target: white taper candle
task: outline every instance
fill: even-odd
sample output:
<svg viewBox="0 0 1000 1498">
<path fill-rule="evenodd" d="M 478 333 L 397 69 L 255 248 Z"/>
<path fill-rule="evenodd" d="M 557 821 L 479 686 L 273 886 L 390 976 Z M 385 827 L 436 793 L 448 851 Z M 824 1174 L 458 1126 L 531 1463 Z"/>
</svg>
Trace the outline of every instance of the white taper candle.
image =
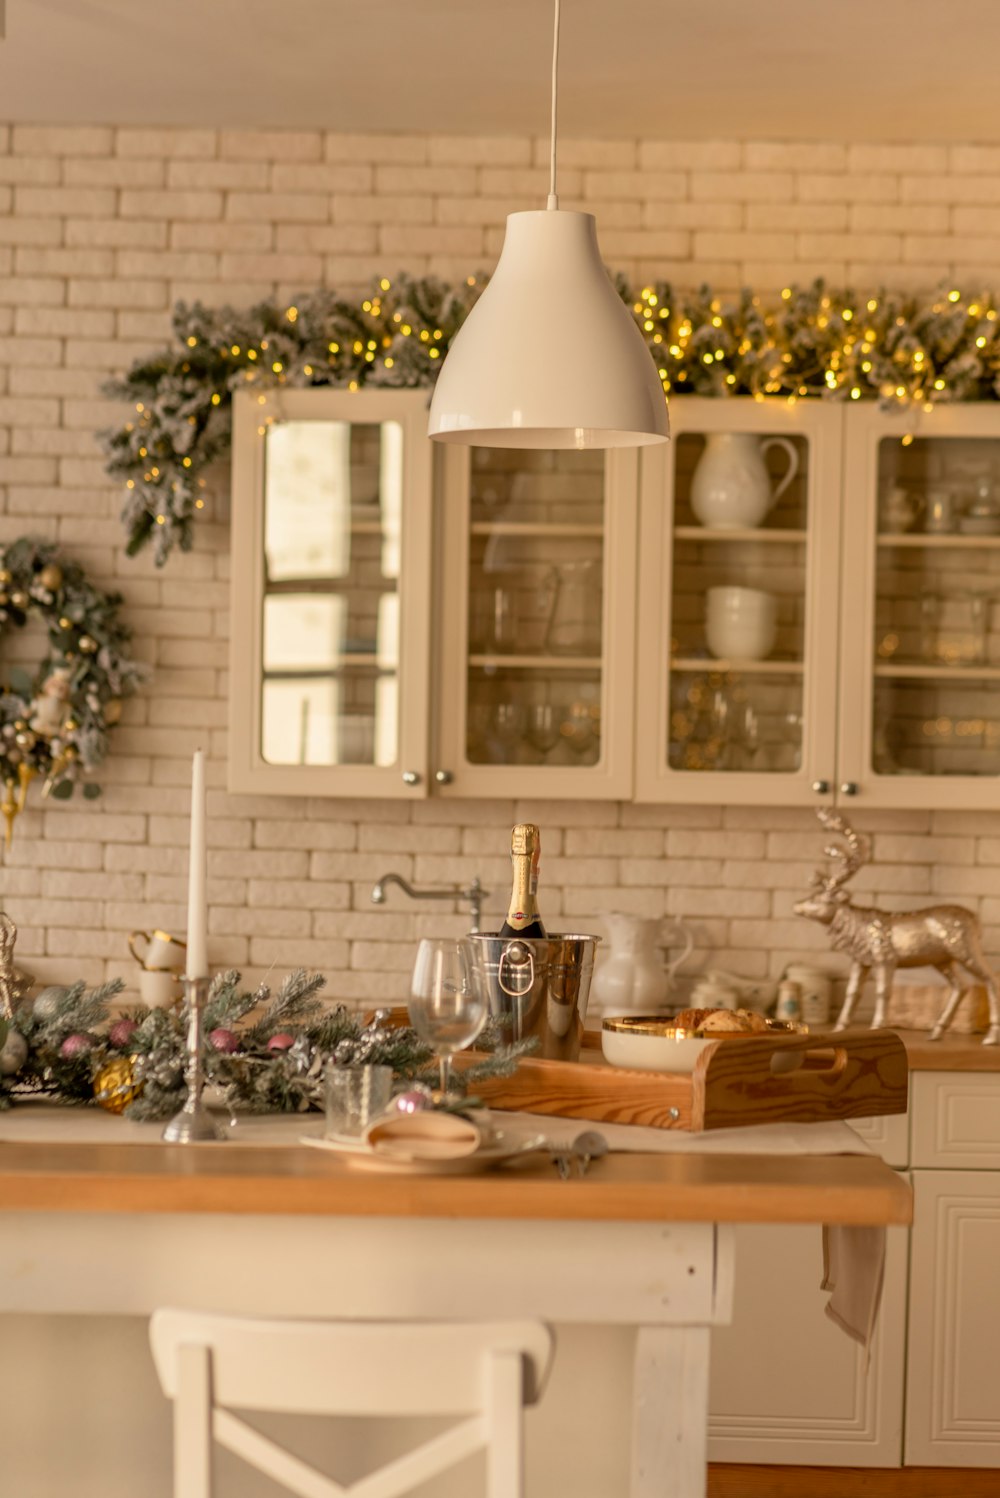
<svg viewBox="0 0 1000 1498">
<path fill-rule="evenodd" d="M 200 749 L 194 752 L 192 775 L 187 942 L 187 976 L 191 979 L 208 976 L 207 943 L 207 868 L 205 770 L 204 752 Z"/>
</svg>

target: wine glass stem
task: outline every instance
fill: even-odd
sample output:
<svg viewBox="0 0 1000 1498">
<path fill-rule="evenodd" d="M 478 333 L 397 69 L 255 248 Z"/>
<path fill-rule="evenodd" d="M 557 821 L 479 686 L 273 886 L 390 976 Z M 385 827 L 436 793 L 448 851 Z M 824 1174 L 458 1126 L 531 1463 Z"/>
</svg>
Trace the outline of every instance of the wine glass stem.
<svg viewBox="0 0 1000 1498">
<path fill-rule="evenodd" d="M 450 1055 L 439 1055 L 439 1060 L 441 1091 L 446 1095 L 452 1090 L 451 1061 Z"/>
</svg>

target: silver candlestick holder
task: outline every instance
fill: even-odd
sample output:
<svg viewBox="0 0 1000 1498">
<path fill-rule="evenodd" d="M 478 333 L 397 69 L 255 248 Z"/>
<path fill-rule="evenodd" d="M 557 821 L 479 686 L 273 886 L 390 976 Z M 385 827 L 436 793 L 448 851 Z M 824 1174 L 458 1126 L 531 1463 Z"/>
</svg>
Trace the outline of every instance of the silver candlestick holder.
<svg viewBox="0 0 1000 1498">
<path fill-rule="evenodd" d="M 185 1077 L 187 1095 L 183 1108 L 167 1123 L 162 1136 L 166 1142 L 185 1143 L 221 1140 L 225 1137 L 204 1104 L 202 1096 L 205 1082 L 202 1042 L 202 1020 L 210 985 L 209 976 L 193 978 L 185 977 L 183 981 L 188 1008 Z"/>
</svg>

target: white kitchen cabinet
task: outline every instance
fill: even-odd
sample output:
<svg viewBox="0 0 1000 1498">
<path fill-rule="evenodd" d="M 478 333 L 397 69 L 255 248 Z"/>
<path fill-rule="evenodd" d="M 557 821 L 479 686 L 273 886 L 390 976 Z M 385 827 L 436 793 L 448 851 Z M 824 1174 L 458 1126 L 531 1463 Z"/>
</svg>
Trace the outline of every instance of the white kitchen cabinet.
<svg viewBox="0 0 1000 1498">
<path fill-rule="evenodd" d="M 737 1226 L 735 1296 L 732 1324 L 712 1331 L 709 1459 L 717 1462 L 898 1467 L 902 1449 L 906 1291 L 907 1229 L 893 1228 L 888 1233 L 884 1291 L 870 1357 L 824 1314 L 829 1292 L 821 1291 L 821 1230 L 813 1227 Z"/>
<path fill-rule="evenodd" d="M 232 791 L 371 796 L 463 795 L 630 799 L 632 793 L 638 489 L 638 455 L 633 451 L 568 453 L 433 447 L 426 434 L 426 392 L 310 390 L 261 399 L 249 390 L 234 400 L 232 663 L 229 784 Z"/>
<path fill-rule="evenodd" d="M 1000 594 L 1000 414 L 995 405 L 961 405 L 924 412 L 887 412 L 868 402 L 845 411 L 842 590 L 837 781 L 860 804 L 882 807 L 991 809 L 1000 806 Z"/>
<path fill-rule="evenodd" d="M 928 1169 L 914 1172 L 915 1212 L 912 1240 L 906 1398 L 905 1464 L 941 1467 L 1000 1467 L 1000 1378 L 996 1353 L 1000 1342 L 1000 1297 L 996 1292 L 997 1267 L 1000 1262 L 1000 1171 Z"/>
<path fill-rule="evenodd" d="M 264 397 L 249 389 L 234 396 L 232 542 L 232 636 L 229 732 L 229 790 L 272 794 L 398 797 L 423 793 L 427 783 L 431 667 L 432 471 L 424 392 L 295 390 Z"/>
<path fill-rule="evenodd" d="M 1000 411 L 984 404 L 923 413 L 883 411 L 873 403 L 682 398 L 671 401 L 672 443 L 642 450 L 544 452 L 432 446 L 426 434 L 426 391 L 309 389 L 258 395 L 250 388 L 234 397 L 230 788 L 238 791 L 369 796 L 485 796 L 801 805 L 846 801 L 889 807 L 991 807 L 1000 799 L 1000 613 Z M 778 502 L 732 529 L 705 512 L 706 474 L 724 460 L 750 470 Z"/>
<path fill-rule="evenodd" d="M 914 1214 L 911 1251 L 905 1459 L 909 1465 L 1000 1467 L 1000 1383 L 996 1350 L 1000 1343 L 1000 1299 L 994 1291 L 1000 1255 L 1000 1075 L 996 1072 L 917 1072 L 912 1079 Z"/>
<path fill-rule="evenodd" d="M 637 698 L 637 800 L 751 804 L 811 804 L 831 800 L 834 786 L 841 498 L 842 410 L 816 402 L 680 399 L 671 402 L 672 443 L 643 453 Z M 705 474 L 723 470 L 716 492 L 740 494 L 741 475 L 764 455 L 769 463 L 766 478 L 779 500 L 756 525 L 730 528 L 706 521 Z M 758 609 L 774 616 L 774 629 L 757 624 Z"/>
</svg>

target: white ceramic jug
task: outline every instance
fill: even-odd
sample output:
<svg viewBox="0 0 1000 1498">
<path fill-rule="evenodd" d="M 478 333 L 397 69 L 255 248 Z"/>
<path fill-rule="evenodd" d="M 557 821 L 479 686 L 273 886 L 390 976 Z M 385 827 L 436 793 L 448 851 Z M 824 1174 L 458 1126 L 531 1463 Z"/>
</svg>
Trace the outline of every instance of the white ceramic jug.
<svg viewBox="0 0 1000 1498">
<path fill-rule="evenodd" d="M 751 433 L 708 433 L 705 447 L 692 476 L 690 494 L 691 507 L 698 521 L 708 529 L 755 528 L 762 523 L 773 506 L 796 476 L 799 465 L 798 453 L 791 441 L 782 437 L 769 437 L 761 440 Z M 782 448 L 788 457 L 788 469 L 773 490 L 764 460 L 767 449 L 776 446 Z"/>
<path fill-rule="evenodd" d="M 603 1014 L 655 1013 L 667 1004 L 675 975 L 692 950 L 693 936 L 682 923 L 671 923 L 665 930 L 663 920 L 642 917 L 627 913 L 612 913 L 605 916 L 611 952 L 595 972 L 591 987 L 590 1008 Z M 657 946 L 669 944 L 683 946 L 680 955 L 665 965 Z"/>
</svg>

